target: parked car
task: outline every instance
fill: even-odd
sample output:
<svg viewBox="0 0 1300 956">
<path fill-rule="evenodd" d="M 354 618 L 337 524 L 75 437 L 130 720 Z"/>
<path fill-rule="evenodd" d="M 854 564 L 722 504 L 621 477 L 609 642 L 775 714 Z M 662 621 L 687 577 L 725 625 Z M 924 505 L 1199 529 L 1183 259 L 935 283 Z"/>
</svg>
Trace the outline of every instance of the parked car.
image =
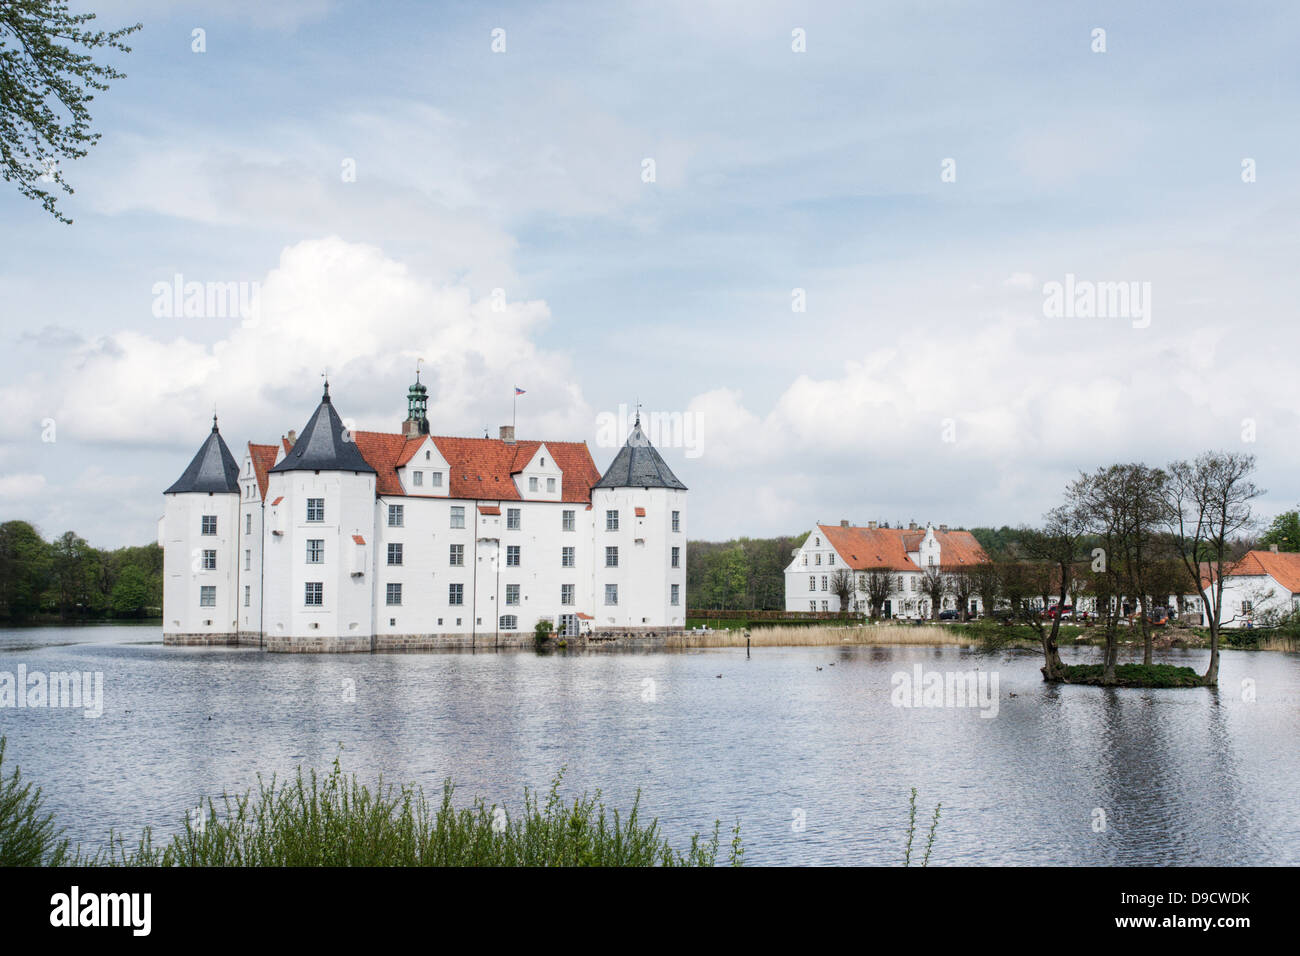
<svg viewBox="0 0 1300 956">
<path fill-rule="evenodd" d="M 956 620 L 960 619 L 960 612 L 952 609 L 941 610 L 939 614 L 938 619 L 942 621 Z"/>
<path fill-rule="evenodd" d="M 1043 616 L 1050 619 L 1055 618 L 1059 613 L 1062 620 L 1069 620 L 1073 618 L 1074 614 L 1074 608 L 1069 604 L 1064 606 L 1052 606 L 1043 612 Z"/>
</svg>

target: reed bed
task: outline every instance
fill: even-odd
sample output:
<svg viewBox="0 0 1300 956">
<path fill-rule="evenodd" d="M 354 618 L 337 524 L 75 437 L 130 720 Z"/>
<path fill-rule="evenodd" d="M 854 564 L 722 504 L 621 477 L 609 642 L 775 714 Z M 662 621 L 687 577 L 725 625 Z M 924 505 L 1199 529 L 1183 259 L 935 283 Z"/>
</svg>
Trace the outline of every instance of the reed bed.
<svg viewBox="0 0 1300 956">
<path fill-rule="evenodd" d="M 748 633 L 749 645 L 753 647 L 846 645 L 945 645 L 956 646 L 974 644 L 977 638 L 935 625 L 870 624 L 841 626 L 753 627 L 748 632 L 741 630 L 719 630 L 687 632 L 669 637 L 666 642 L 668 647 L 689 648 L 745 647 Z"/>
<path fill-rule="evenodd" d="M 435 809 L 419 787 L 378 784 L 374 790 L 344 774 L 336 758 L 331 773 L 321 779 L 314 770 L 286 783 L 261 783 L 255 792 L 203 802 L 195 820 L 185 820 L 185 831 L 156 846 L 148 829 L 134 846 L 115 836 L 107 849 L 81 862 L 104 865 L 138 866 L 715 866 L 720 848 L 719 823 L 709 837 L 694 836 L 684 850 L 677 850 L 663 837 L 657 820 L 643 821 L 639 813 L 640 791 L 627 815 L 607 811 L 598 792 L 570 800 L 560 797 L 561 770 L 544 799 L 526 788 L 521 814 L 479 799 L 459 810 L 452 803 L 454 788 L 449 780 Z M 728 861 L 739 866 L 744 854 L 738 823 L 732 832 Z"/>
</svg>

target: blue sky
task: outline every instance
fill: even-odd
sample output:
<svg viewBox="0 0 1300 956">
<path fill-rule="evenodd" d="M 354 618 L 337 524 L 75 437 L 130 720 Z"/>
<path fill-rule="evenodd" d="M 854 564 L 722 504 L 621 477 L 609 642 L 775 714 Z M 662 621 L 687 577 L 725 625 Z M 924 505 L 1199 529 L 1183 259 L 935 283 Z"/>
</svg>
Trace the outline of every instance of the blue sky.
<svg viewBox="0 0 1300 956">
<path fill-rule="evenodd" d="M 474 435 L 509 420 L 512 386 L 520 385 L 520 436 L 588 441 L 602 469 L 614 453 L 597 442 L 599 417 L 625 404 L 694 416 L 699 445 L 662 451 L 692 492 L 691 537 L 788 533 L 842 518 L 1001 525 L 1036 520 L 1075 472 L 1118 460 L 1166 461 L 1216 446 L 1258 454 L 1265 517 L 1300 501 L 1296 387 L 1298 20 L 1293 4 L 816 4 L 734 3 L 590 4 L 90 3 L 106 27 L 142 20 L 121 80 L 92 104 L 102 143 L 63 173 L 78 191 L 61 204 L 76 223 L 64 227 L 10 188 L 1 189 L 0 517 L 33 519 L 49 537 L 72 527 L 103 547 L 150 540 L 166 488 L 202 441 L 214 404 L 233 450 L 302 427 L 328 366 L 337 406 L 361 428 L 397 429 L 416 358 L 424 358 L 435 431 Z M 1065 278 L 1151 283 L 1151 320 L 1045 317 L 1043 285 Z M 186 281 L 259 283 L 260 319 L 155 316 L 152 288 L 180 273 Z M 807 311 L 792 312 L 792 289 L 804 289 Z M 1106 52 L 1092 52 L 1094 28 L 1106 30 Z M 791 50 L 794 29 L 806 31 L 806 53 Z M 1255 161 L 1256 182 L 1242 182 L 1242 160 Z M 206 52 L 191 51 L 194 29 L 205 30 Z M 496 28 L 505 30 L 505 53 L 490 49 Z"/>
</svg>

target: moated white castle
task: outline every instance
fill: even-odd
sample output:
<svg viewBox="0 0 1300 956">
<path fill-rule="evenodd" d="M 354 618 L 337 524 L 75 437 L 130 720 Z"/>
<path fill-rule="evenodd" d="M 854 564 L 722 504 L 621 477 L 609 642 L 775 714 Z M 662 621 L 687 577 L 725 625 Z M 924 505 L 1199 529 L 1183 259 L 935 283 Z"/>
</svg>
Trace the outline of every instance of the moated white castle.
<svg viewBox="0 0 1300 956">
<path fill-rule="evenodd" d="M 531 641 L 536 622 L 545 617 L 566 640 L 654 640 L 685 627 L 686 489 L 647 440 L 638 420 L 603 476 L 584 442 L 515 441 L 513 426 L 502 426 L 498 439 L 431 436 L 425 387 L 418 377 L 408 392 L 408 415 L 400 433 L 348 432 L 332 403 L 328 387 L 306 427 L 274 444 L 249 444 L 241 467 L 218 432 L 217 423 L 185 472 L 166 492 L 158 539 L 164 548 L 164 644 L 251 644 L 273 651 L 362 651 L 518 644 Z"/>
</svg>

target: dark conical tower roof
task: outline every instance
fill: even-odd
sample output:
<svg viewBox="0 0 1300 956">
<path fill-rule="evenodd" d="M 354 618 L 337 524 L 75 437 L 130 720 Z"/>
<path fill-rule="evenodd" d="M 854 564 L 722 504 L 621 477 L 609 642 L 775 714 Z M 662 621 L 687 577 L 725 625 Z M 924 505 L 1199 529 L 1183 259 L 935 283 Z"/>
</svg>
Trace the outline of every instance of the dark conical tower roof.
<svg viewBox="0 0 1300 956">
<path fill-rule="evenodd" d="M 214 414 L 211 433 L 180 478 L 164 492 L 165 494 L 198 492 L 203 493 L 239 493 L 238 483 L 239 471 L 237 463 L 218 430 L 217 419 Z"/>
<path fill-rule="evenodd" d="M 686 490 L 686 486 L 677 479 L 642 430 L 638 416 L 625 444 L 620 450 L 607 470 L 593 488 L 654 487 Z"/>
<path fill-rule="evenodd" d="M 332 404 L 326 382 L 321 403 L 284 459 L 272 468 L 270 472 L 284 472 L 300 470 L 343 471 L 374 473 L 375 469 L 365 461 L 355 442 L 345 437 L 347 431 Z"/>
</svg>

